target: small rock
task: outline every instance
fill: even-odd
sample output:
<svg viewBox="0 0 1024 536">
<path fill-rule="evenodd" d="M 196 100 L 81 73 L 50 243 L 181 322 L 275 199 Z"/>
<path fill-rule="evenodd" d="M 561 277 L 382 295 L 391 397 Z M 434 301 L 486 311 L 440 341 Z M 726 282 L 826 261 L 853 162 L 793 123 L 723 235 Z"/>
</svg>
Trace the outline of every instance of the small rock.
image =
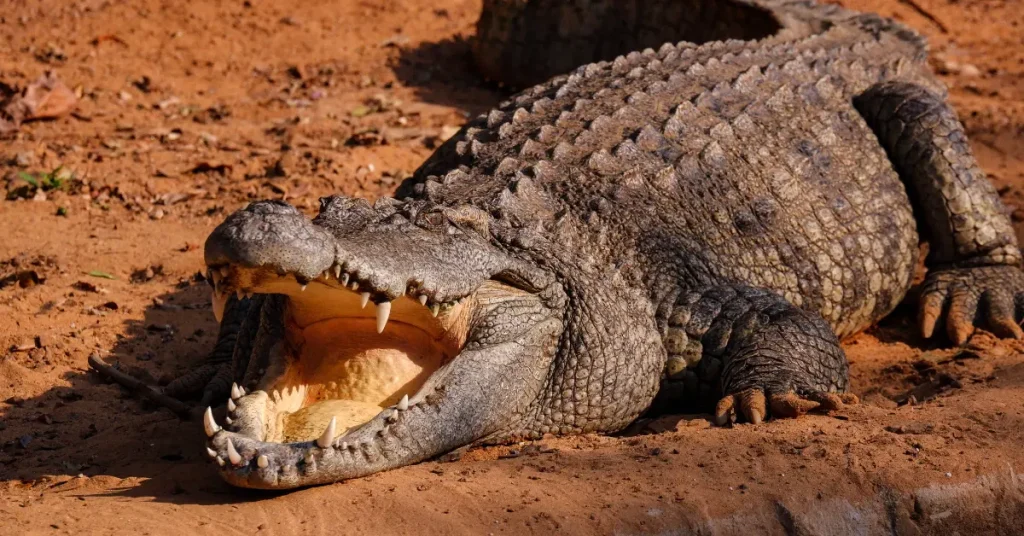
<svg viewBox="0 0 1024 536">
<path fill-rule="evenodd" d="M 158 208 L 153 211 L 149 215 L 152 220 L 160 220 L 164 218 L 165 217 L 165 213 L 162 209 Z"/>
<path fill-rule="evenodd" d="M 18 166 L 24 168 L 32 165 L 35 159 L 33 151 L 24 151 L 16 154 L 13 160 L 13 163 Z"/>
<path fill-rule="evenodd" d="M 960 75 L 967 77 L 976 77 L 981 75 L 981 72 L 979 68 L 972 64 L 963 64 L 960 68 Z"/>
</svg>

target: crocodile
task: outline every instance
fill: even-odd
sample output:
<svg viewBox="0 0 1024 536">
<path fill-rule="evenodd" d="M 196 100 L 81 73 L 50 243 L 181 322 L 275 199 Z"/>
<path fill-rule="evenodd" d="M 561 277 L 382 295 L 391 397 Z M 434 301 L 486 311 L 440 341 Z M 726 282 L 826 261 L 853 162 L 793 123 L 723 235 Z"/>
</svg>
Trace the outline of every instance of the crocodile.
<svg viewBox="0 0 1024 536">
<path fill-rule="evenodd" d="M 719 426 L 832 411 L 854 402 L 840 339 L 865 329 L 889 314 L 908 294 L 921 259 L 928 270 L 918 299 L 921 336 L 945 332 L 953 344 L 964 344 L 978 327 L 1004 337 L 1023 337 L 1024 273 L 1014 232 L 999 197 L 977 164 L 944 88 L 927 67 L 927 43 L 917 32 L 886 18 L 804 0 L 529 0 L 485 0 L 473 54 L 486 77 L 524 90 L 466 124 L 390 196 L 372 202 L 340 195 L 323 198 L 313 219 L 280 200 L 253 203 L 229 216 L 207 239 L 205 253 L 221 333 L 209 361 L 161 390 L 171 397 L 200 389 L 204 403 L 227 399 L 226 416 L 219 422 L 208 407 L 202 417 L 209 455 L 228 483 L 246 488 L 281 489 L 335 482 L 414 463 L 468 446 L 530 440 L 549 434 L 613 433 L 652 409 L 709 412 Z"/>
</svg>

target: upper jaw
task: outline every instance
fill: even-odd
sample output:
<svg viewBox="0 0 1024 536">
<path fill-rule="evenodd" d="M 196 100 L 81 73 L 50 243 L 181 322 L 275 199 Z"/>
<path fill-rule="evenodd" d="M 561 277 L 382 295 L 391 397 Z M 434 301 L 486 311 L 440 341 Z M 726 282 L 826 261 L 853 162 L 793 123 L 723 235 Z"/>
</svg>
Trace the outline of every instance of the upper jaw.
<svg viewBox="0 0 1024 536">
<path fill-rule="evenodd" d="M 268 293 L 266 289 L 287 279 L 302 288 L 314 282 L 347 288 L 378 304 L 383 304 L 408 295 L 436 311 L 457 302 L 470 294 L 483 282 L 506 269 L 511 261 L 476 233 L 464 231 L 442 219 L 440 223 L 410 209 L 406 213 L 415 223 L 395 209 L 395 202 L 380 203 L 373 208 L 363 201 L 337 196 L 323 199 L 320 214 L 312 221 L 290 205 L 275 200 L 256 203 L 234 213 L 213 231 L 205 245 L 205 258 L 216 293 L 222 296 L 230 294 Z"/>
</svg>

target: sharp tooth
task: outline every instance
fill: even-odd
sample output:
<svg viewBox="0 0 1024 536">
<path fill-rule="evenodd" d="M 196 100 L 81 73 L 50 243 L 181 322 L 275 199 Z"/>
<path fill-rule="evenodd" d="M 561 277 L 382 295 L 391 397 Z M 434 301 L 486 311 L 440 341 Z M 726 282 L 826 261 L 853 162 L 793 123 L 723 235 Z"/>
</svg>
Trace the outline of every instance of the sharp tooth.
<svg viewBox="0 0 1024 536">
<path fill-rule="evenodd" d="M 377 304 L 377 332 L 382 333 L 387 323 L 391 309 L 391 302 L 389 301 Z"/>
<path fill-rule="evenodd" d="M 239 386 L 239 392 L 243 397 L 246 393 L 244 387 Z"/>
<path fill-rule="evenodd" d="M 301 291 L 305 291 L 307 287 L 307 285 L 306 284 L 302 284 L 300 288 Z"/>
<path fill-rule="evenodd" d="M 279 402 L 282 400 L 282 396 L 280 392 L 276 389 L 275 389 L 272 394 L 275 401 Z"/>
<path fill-rule="evenodd" d="M 407 410 L 409 406 L 409 401 L 408 396 L 409 395 L 405 394 L 397 405 L 397 409 L 401 411 L 403 411 Z"/>
<path fill-rule="evenodd" d="M 427 300 L 427 296 L 425 295 L 420 295 L 418 299 L 421 305 L 426 306 Z"/>
<path fill-rule="evenodd" d="M 228 457 L 232 464 L 237 465 L 241 464 L 242 458 L 235 448 L 229 437 L 227 441 L 227 445 Z"/>
<path fill-rule="evenodd" d="M 335 276 L 335 278 L 340 280 L 342 277 L 342 269 L 340 265 L 336 263 L 333 267 L 333 271 Z"/>
<path fill-rule="evenodd" d="M 219 466 L 223 467 L 225 465 L 225 461 L 221 457 L 217 456 L 216 460 Z"/>
<path fill-rule="evenodd" d="M 211 448 L 207 447 L 206 449 L 208 456 L 212 459 L 217 457 L 217 452 Z"/>
<path fill-rule="evenodd" d="M 326 271 L 322 274 L 324 279 L 327 280 L 331 277 L 330 276 L 329 272 Z"/>
<path fill-rule="evenodd" d="M 204 414 L 203 426 L 204 424 L 204 429 L 208 437 L 213 437 L 216 433 L 220 431 L 221 429 L 216 423 L 212 414 L 212 410 L 209 406 Z"/>
<path fill-rule="evenodd" d="M 329 447 L 334 438 L 336 427 L 336 417 L 332 417 L 330 422 L 321 436 L 317 439 L 316 443 L 320 448 L 325 449 Z"/>
<path fill-rule="evenodd" d="M 237 399 L 241 397 L 242 393 L 240 389 L 237 385 L 237 384 L 233 382 L 231 388 L 231 398 L 233 399 Z"/>
<path fill-rule="evenodd" d="M 358 291 L 359 286 L 358 282 L 355 282 L 355 281 L 351 283 L 350 287 L 352 291 Z"/>
<path fill-rule="evenodd" d="M 340 446 L 341 450 L 347 450 L 349 445 L 348 444 L 347 442 L 342 442 Z"/>
<path fill-rule="evenodd" d="M 233 423 L 232 419 L 228 416 L 225 417 L 225 422 L 229 425 L 233 424 Z"/>
<path fill-rule="evenodd" d="M 432 316 L 437 317 L 439 313 L 440 308 L 440 304 L 433 304 L 430 308 Z"/>
<path fill-rule="evenodd" d="M 363 292 L 361 295 L 361 308 L 365 308 L 370 298 L 370 293 L 368 292 Z"/>
<path fill-rule="evenodd" d="M 264 455 L 260 455 L 257 459 L 257 463 L 258 467 L 262 468 L 266 468 L 269 464 L 269 462 L 268 458 Z"/>
<path fill-rule="evenodd" d="M 314 459 L 313 454 L 311 451 L 307 451 L 304 455 L 304 461 L 308 466 L 308 464 L 312 464 Z"/>
</svg>

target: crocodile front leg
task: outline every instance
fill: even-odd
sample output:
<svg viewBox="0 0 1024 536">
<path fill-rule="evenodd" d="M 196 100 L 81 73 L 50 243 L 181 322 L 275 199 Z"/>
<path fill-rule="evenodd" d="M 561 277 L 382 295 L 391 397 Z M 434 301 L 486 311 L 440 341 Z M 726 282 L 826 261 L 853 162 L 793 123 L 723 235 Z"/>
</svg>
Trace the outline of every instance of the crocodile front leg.
<svg viewBox="0 0 1024 536">
<path fill-rule="evenodd" d="M 984 325 L 1003 337 L 1024 338 L 1019 322 L 1024 314 L 1024 272 L 1020 270 L 1021 256 L 1014 232 L 998 195 L 972 154 L 962 127 L 951 107 L 940 97 L 915 84 L 892 82 L 873 87 L 853 101 L 855 106 L 876 134 L 906 186 L 930 247 L 927 263 L 929 271 L 920 303 L 920 321 L 923 337 L 931 337 L 937 325 L 944 325 L 951 340 L 958 345 L 964 344 L 978 325 Z"/>
<path fill-rule="evenodd" d="M 832 410 L 857 400 L 854 395 L 844 393 L 848 386 L 848 364 L 837 339 L 828 324 L 819 316 L 796 307 L 770 291 L 742 286 L 720 286 L 681 295 L 666 324 L 665 346 L 668 353 L 663 390 L 674 399 L 706 404 L 718 399 L 714 417 L 720 426 L 740 418 L 757 424 L 770 414 L 776 417 L 794 417 L 816 408 Z"/>
</svg>

